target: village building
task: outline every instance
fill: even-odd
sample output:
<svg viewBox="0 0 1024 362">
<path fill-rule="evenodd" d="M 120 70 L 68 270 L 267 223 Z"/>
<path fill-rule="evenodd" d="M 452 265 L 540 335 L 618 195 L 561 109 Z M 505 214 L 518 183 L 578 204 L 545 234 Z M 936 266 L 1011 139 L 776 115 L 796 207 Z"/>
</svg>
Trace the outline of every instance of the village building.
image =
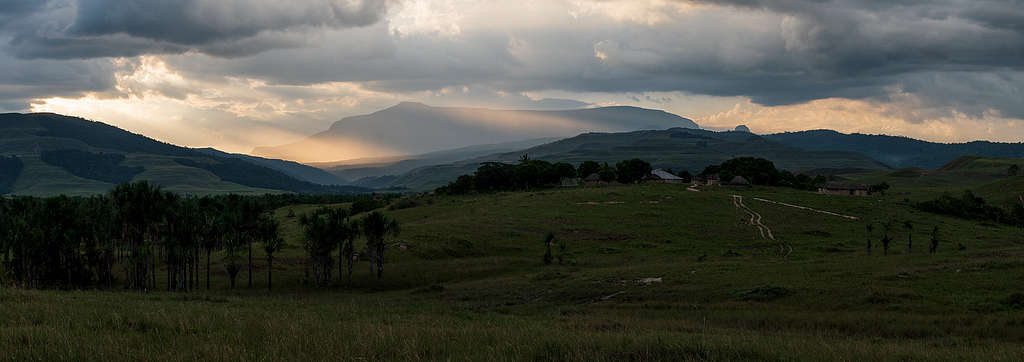
<svg viewBox="0 0 1024 362">
<path fill-rule="evenodd" d="M 572 187 L 579 186 L 581 180 L 580 178 L 572 177 L 562 177 L 560 180 L 560 186 L 565 187 Z"/>
<path fill-rule="evenodd" d="M 695 186 L 707 186 L 718 185 L 721 183 L 718 175 L 716 174 L 714 175 L 709 175 L 705 176 L 701 175 L 693 176 L 691 183 Z"/>
<path fill-rule="evenodd" d="M 818 192 L 822 194 L 835 195 L 869 196 L 872 194 L 869 186 L 861 184 L 847 184 L 835 182 L 830 182 L 820 187 Z"/>
<path fill-rule="evenodd" d="M 584 183 L 584 184 L 591 185 L 595 185 L 604 183 L 600 180 L 600 176 L 596 173 L 592 173 L 583 179 Z"/>
<path fill-rule="evenodd" d="M 643 182 L 646 183 L 667 183 L 678 184 L 685 183 L 683 179 L 666 171 L 662 169 L 656 169 L 644 177 Z"/>
</svg>

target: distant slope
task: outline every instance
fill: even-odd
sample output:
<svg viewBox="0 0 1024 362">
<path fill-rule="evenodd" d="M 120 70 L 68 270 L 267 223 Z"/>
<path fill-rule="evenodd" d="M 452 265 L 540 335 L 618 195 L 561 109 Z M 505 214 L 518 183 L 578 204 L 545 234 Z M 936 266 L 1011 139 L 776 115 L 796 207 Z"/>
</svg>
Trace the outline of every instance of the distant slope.
<svg viewBox="0 0 1024 362">
<path fill-rule="evenodd" d="M 406 102 L 371 114 L 345 118 L 333 124 L 330 129 L 296 143 L 273 147 L 257 147 L 252 153 L 256 155 L 306 162 L 327 162 L 344 159 L 418 154 L 477 144 L 493 144 L 518 140 L 551 137 L 566 137 L 589 131 L 626 131 L 646 129 L 662 129 L 674 127 L 699 128 L 693 121 L 667 112 L 633 107 L 609 107 L 562 111 L 516 111 L 469 108 L 433 107 L 418 103 Z"/>
<path fill-rule="evenodd" d="M 350 182 L 345 179 L 332 174 L 319 168 L 290 161 L 271 159 L 241 154 L 228 153 L 212 148 L 196 148 L 195 151 L 222 158 L 226 158 L 237 159 L 279 171 L 293 178 L 304 181 L 322 185 L 344 185 Z"/>
<path fill-rule="evenodd" d="M 46 113 L 26 114 L 0 114 L 0 154 L 5 162 L 0 181 L 11 186 L 5 187 L 7 192 L 19 195 L 89 195 L 108 191 L 118 183 L 128 181 L 148 180 L 170 191 L 197 194 L 220 193 L 275 193 L 279 192 L 332 193 L 365 192 L 364 188 L 353 187 L 325 186 L 296 179 L 280 171 L 235 158 L 221 158 L 194 150 L 161 142 L 108 125 L 79 118 Z M 15 173 L 5 165 L 21 163 L 21 170 Z"/>
<path fill-rule="evenodd" d="M 834 150 L 856 152 L 880 161 L 894 168 L 915 167 L 935 169 L 961 156 L 968 155 L 981 155 L 991 157 L 1024 157 L 1024 143 L 998 143 L 983 141 L 949 144 L 929 142 L 905 137 L 857 134 L 845 134 L 829 130 L 813 130 L 807 131 L 782 133 L 762 136 L 768 140 L 808 150 Z"/>
<path fill-rule="evenodd" d="M 509 152 L 528 148 L 555 141 L 559 138 L 541 138 L 522 141 L 485 145 L 477 145 L 411 156 L 403 159 L 369 159 L 362 161 L 349 161 L 345 164 L 330 166 L 331 163 L 312 165 L 324 168 L 336 177 L 352 180 L 351 184 L 361 186 L 386 184 L 382 180 L 394 179 L 396 176 L 420 167 L 444 164 L 479 157 L 496 153 Z M 362 164 L 357 162 L 372 162 Z"/>
<path fill-rule="evenodd" d="M 987 157 L 975 155 L 969 155 L 960 157 L 938 168 L 937 171 L 944 172 L 981 173 L 999 176 L 1007 176 L 1010 167 L 1015 165 L 1019 168 L 1024 167 L 1024 158 L 1003 158 Z"/>
<path fill-rule="evenodd" d="M 612 163 L 631 158 L 641 158 L 651 163 L 653 167 L 698 172 L 710 164 L 717 164 L 734 157 L 748 156 L 763 157 L 774 161 L 777 167 L 794 171 L 809 169 L 834 168 L 873 169 L 888 169 L 885 165 L 857 153 L 840 151 L 808 151 L 769 141 L 759 136 L 744 132 L 716 132 L 690 129 L 675 128 L 666 130 L 617 133 L 589 133 L 514 152 L 500 153 L 450 164 L 415 169 L 391 182 L 388 186 L 422 190 L 442 185 L 463 174 L 472 173 L 481 163 L 486 161 L 515 162 L 521 155 L 526 154 L 535 159 L 578 164 L 587 160 Z"/>
</svg>

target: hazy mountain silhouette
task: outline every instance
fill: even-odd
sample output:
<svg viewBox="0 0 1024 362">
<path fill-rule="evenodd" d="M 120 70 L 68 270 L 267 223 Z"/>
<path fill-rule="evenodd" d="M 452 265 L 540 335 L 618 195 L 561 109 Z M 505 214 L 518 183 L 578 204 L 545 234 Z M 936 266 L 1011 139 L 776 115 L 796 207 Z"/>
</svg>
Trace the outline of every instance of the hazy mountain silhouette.
<svg viewBox="0 0 1024 362">
<path fill-rule="evenodd" d="M 690 120 L 667 112 L 634 107 L 608 107 L 560 111 L 536 111 L 496 110 L 476 108 L 432 107 L 419 103 L 405 102 L 371 114 L 345 118 L 333 124 L 329 130 L 319 133 L 299 142 L 280 146 L 254 148 L 254 155 L 305 162 L 326 162 L 367 157 L 395 156 L 419 154 L 480 144 L 489 144 L 548 137 L 567 137 L 590 131 L 626 131 L 678 127 L 698 129 L 698 125 Z"/>
</svg>

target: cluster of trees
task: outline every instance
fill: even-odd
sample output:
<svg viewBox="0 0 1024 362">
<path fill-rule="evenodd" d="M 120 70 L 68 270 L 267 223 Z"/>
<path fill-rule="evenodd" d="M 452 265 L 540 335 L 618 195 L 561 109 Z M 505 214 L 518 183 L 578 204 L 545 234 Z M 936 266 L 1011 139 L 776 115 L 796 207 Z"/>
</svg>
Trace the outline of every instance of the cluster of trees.
<svg viewBox="0 0 1024 362">
<path fill-rule="evenodd" d="M 652 171 L 651 165 L 645 161 L 638 159 L 627 160 L 619 162 L 613 167 L 606 163 L 598 163 L 594 161 L 584 161 L 578 168 L 568 163 L 563 162 L 553 163 L 541 160 L 530 159 L 528 155 L 523 155 L 518 163 L 487 162 L 482 164 L 473 175 L 464 175 L 445 186 L 438 188 L 435 192 L 442 194 L 463 194 L 475 191 L 479 192 L 529 190 L 536 188 L 557 185 L 564 178 L 584 178 L 596 173 L 603 182 L 636 183 Z"/>
<path fill-rule="evenodd" d="M 913 252 L 913 232 L 915 225 L 910 219 L 898 224 L 895 219 L 890 219 L 879 223 L 881 234 L 879 241 L 883 248 L 883 252 L 886 256 L 894 239 L 893 234 L 900 225 L 907 231 L 907 253 Z M 936 253 L 940 242 L 939 235 L 939 226 L 934 226 L 930 234 L 929 247 L 929 253 Z M 872 239 L 875 228 L 875 223 L 866 224 L 867 239 L 866 250 L 868 254 L 871 254 L 873 245 Z"/>
<path fill-rule="evenodd" d="M 166 265 L 166 289 L 171 290 L 190 290 L 200 288 L 202 256 L 205 255 L 206 285 L 209 289 L 211 254 L 216 251 L 225 251 L 225 264 L 233 286 L 240 267 L 240 254 L 248 248 L 249 284 L 252 284 L 252 248 L 254 241 L 269 244 L 280 243 L 276 222 L 264 212 L 266 208 L 259 199 L 236 196 L 193 198 L 185 198 L 142 182 L 119 185 L 107 195 L 84 198 L 17 198 L 0 200 L 0 250 L 3 254 L 3 276 L 24 287 L 59 287 L 78 288 L 92 286 L 113 287 L 118 278 L 126 289 L 152 290 L 160 287 L 157 277 L 158 263 Z M 121 273 L 115 275 L 114 266 L 119 266 Z"/>
<path fill-rule="evenodd" d="M 400 232 L 399 222 L 377 211 L 371 212 L 361 219 L 356 220 L 351 217 L 356 214 L 355 209 L 331 208 L 321 208 L 308 215 L 304 215 L 299 219 L 304 228 L 304 242 L 303 246 L 310 258 L 314 286 L 319 287 L 327 285 L 332 281 L 333 252 L 337 249 L 338 271 L 338 278 L 347 275 L 347 283 L 351 285 L 353 266 L 358 256 L 355 247 L 355 240 L 361 236 L 366 240 L 366 258 L 371 265 L 371 273 L 376 273 L 378 279 L 383 277 L 384 259 L 387 236 L 397 236 Z"/>
<path fill-rule="evenodd" d="M 923 211 L 952 216 L 972 220 L 991 221 L 999 223 L 1024 227 L 1024 202 L 1014 205 L 1008 209 L 987 204 L 984 199 L 973 194 L 970 190 L 966 190 L 959 197 L 946 193 L 936 199 L 917 203 L 913 206 Z"/>
<path fill-rule="evenodd" d="M 253 286 L 254 244 L 262 246 L 268 267 L 268 288 L 272 285 L 274 256 L 286 245 L 279 233 L 279 224 L 271 215 L 272 210 L 282 205 L 299 201 L 312 202 L 319 201 L 334 202 L 353 201 L 353 197 L 333 196 L 273 195 L 250 197 L 232 195 L 213 197 L 183 197 L 143 182 L 118 185 L 109 194 L 84 198 L 54 197 L 45 199 L 28 197 L 0 198 L 0 283 L 12 283 L 29 288 L 61 287 L 68 288 L 102 287 L 112 288 L 116 285 L 135 290 L 154 290 L 166 284 L 166 290 L 188 291 L 201 288 L 205 274 L 205 288 L 210 289 L 211 255 L 218 252 L 233 289 L 239 273 L 246 267 L 249 287 Z M 350 225 L 348 210 L 324 209 L 302 220 L 326 220 L 326 227 L 318 223 L 305 223 L 307 240 L 314 239 L 314 243 L 329 240 L 352 255 L 354 231 L 339 232 L 338 227 Z M 379 276 L 383 269 L 383 241 L 385 235 L 397 233 L 397 223 L 379 214 L 369 214 L 358 228 L 371 244 L 380 243 L 377 265 Z M 315 269 L 323 249 L 306 247 Z M 166 271 L 157 278 L 160 265 Z M 339 237 L 349 244 L 338 244 Z"/>
<path fill-rule="evenodd" d="M 788 187 L 805 190 L 815 190 L 828 181 L 826 177 L 819 175 L 814 177 L 804 174 L 795 174 L 786 170 L 778 170 L 771 161 L 763 158 L 745 157 L 740 157 L 728 160 L 719 165 L 711 165 L 705 168 L 699 175 L 703 176 L 718 175 L 723 182 L 728 182 L 737 176 L 742 176 L 755 185 L 777 186 Z"/>
<path fill-rule="evenodd" d="M 85 151 L 72 149 L 45 151 L 41 152 L 41 160 L 46 163 L 63 168 L 76 176 L 117 184 L 130 181 L 136 175 L 144 171 L 143 167 L 138 166 L 132 167 L 119 165 L 126 158 L 123 154 L 111 153 L 93 153 Z"/>
<path fill-rule="evenodd" d="M 499 162 L 487 162 L 482 164 L 473 175 L 463 175 L 447 185 L 439 188 L 435 192 L 443 194 L 464 194 L 473 191 L 485 192 L 494 191 L 527 190 L 545 186 L 558 184 L 563 177 L 577 177 L 577 169 L 569 163 L 551 163 L 546 161 L 530 159 L 527 155 L 523 155 L 517 164 L 510 164 Z"/>
</svg>

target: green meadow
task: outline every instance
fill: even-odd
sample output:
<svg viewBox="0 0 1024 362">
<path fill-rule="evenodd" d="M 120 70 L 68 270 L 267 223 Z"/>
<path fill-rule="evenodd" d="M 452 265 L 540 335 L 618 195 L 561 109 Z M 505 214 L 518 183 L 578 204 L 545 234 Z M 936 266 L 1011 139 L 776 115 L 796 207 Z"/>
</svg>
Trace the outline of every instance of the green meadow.
<svg viewBox="0 0 1024 362">
<path fill-rule="evenodd" d="M 423 196 L 404 200 L 405 208 L 381 211 L 400 220 L 403 233 L 389 240 L 383 279 L 375 279 L 366 260 L 357 264 L 353 281 L 315 290 L 307 276 L 299 216 L 320 206 L 290 205 L 274 211 L 289 245 L 274 262 L 274 290 L 266 290 L 266 263 L 257 245 L 252 287 L 243 268 L 237 289 L 231 290 L 219 255 L 213 255 L 212 288 L 192 292 L 74 291 L 0 289 L 0 360 L 560 360 L 612 361 L 633 360 L 967 360 L 1024 361 L 1024 230 L 998 224 L 957 219 L 922 212 L 911 207 L 908 195 L 931 194 L 940 188 L 917 189 L 897 181 L 887 195 L 874 197 L 830 196 L 784 188 L 711 186 L 696 191 L 670 184 L 570 188 L 460 196 Z M 763 236 L 747 211 L 736 206 L 734 195 L 759 216 L 776 240 Z M 880 223 L 891 220 L 892 248 L 883 256 Z M 545 234 L 555 233 L 554 263 L 543 264 Z M 932 230 L 939 227 L 937 253 L 928 253 Z M 796 205 L 853 217 L 847 218 L 779 204 Z"/>
</svg>

